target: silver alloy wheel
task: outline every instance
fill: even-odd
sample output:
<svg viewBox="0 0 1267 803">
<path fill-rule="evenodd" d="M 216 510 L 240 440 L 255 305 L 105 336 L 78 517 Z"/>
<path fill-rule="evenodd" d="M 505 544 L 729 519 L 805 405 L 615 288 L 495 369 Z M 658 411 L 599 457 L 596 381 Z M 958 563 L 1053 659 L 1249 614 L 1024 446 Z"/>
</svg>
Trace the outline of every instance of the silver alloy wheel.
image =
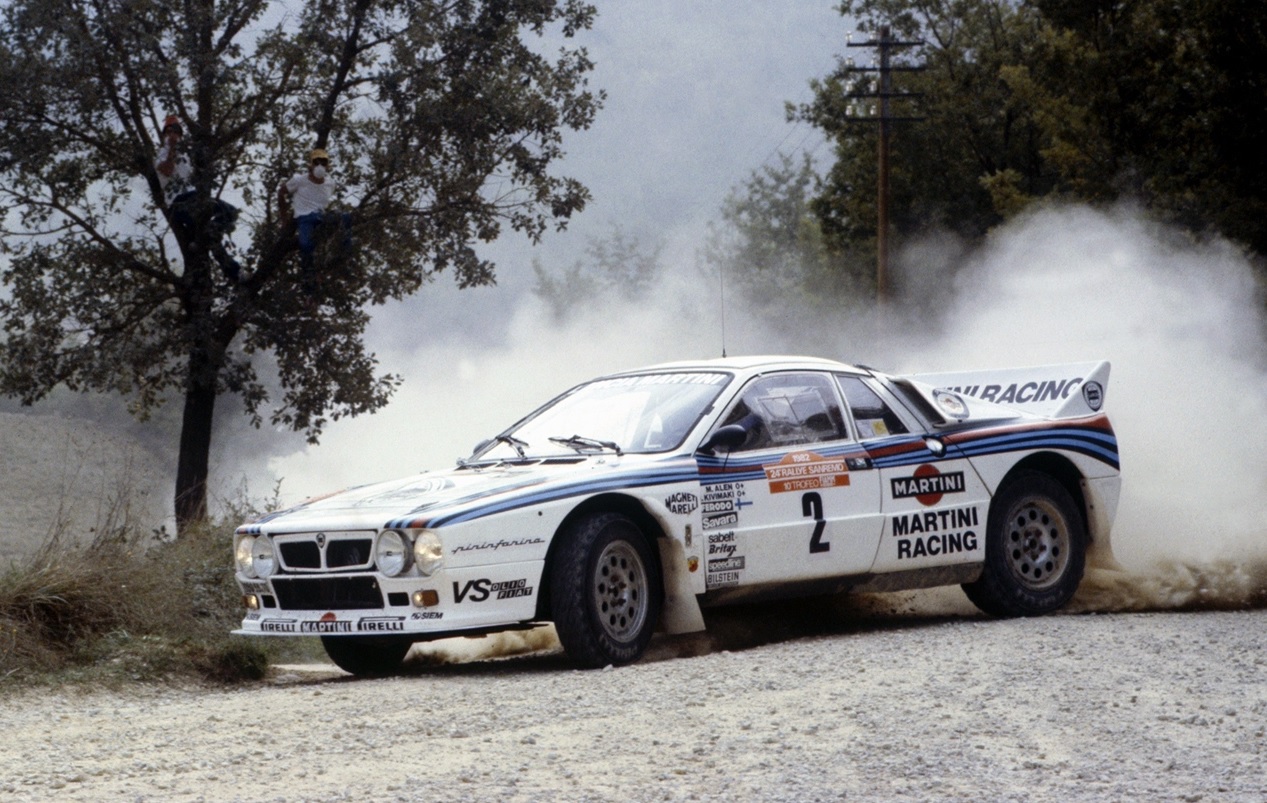
<svg viewBox="0 0 1267 803">
<path fill-rule="evenodd" d="M 627 541 L 615 540 L 604 548 L 596 564 L 592 592 L 600 624 L 609 637 L 622 642 L 633 639 L 641 630 L 648 615 L 651 598 L 648 587 L 647 571 L 636 549 Z"/>
<path fill-rule="evenodd" d="M 1008 515 L 1004 540 L 1005 559 L 1014 576 L 1025 586 L 1034 590 L 1046 589 L 1060 582 L 1070 558 L 1072 541 L 1070 525 L 1058 507 L 1044 496 L 1025 496 L 1015 504 Z"/>
</svg>

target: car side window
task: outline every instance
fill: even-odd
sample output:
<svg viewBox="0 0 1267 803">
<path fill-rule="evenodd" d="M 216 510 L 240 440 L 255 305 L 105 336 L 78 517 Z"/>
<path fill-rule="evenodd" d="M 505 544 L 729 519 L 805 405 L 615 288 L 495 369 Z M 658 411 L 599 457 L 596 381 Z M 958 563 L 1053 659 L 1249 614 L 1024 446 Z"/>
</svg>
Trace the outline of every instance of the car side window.
<svg viewBox="0 0 1267 803">
<path fill-rule="evenodd" d="M 779 374 L 752 380 L 733 407 L 719 422 L 718 427 L 736 424 L 744 427 L 748 433 L 745 441 L 734 451 L 742 451 L 846 439 L 848 434 L 836 393 L 827 377 L 815 374 Z"/>
<path fill-rule="evenodd" d="M 848 375 L 836 375 L 861 439 L 867 439 L 907 433 L 908 429 L 897 415 L 860 377 Z"/>
</svg>

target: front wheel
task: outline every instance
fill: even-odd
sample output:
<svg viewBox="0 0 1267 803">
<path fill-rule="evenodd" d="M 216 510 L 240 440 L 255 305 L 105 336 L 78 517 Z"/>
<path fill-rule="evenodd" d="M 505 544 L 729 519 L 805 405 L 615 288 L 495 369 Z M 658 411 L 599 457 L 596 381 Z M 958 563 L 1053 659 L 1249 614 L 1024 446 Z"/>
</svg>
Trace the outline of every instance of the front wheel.
<svg viewBox="0 0 1267 803">
<path fill-rule="evenodd" d="M 354 675 L 373 677 L 389 675 L 398 671 L 412 644 L 408 639 L 374 636 L 322 636 L 321 640 L 326 653 L 336 666 Z"/>
<path fill-rule="evenodd" d="M 582 518 L 560 535 L 562 539 L 551 568 L 551 610 L 558 637 L 569 657 L 587 667 L 627 664 L 637 660 L 646 649 L 656 625 L 661 605 L 661 578 L 649 543 L 639 528 L 625 516 L 612 512 Z"/>
<path fill-rule="evenodd" d="M 1087 537 L 1083 518 L 1068 491 L 1049 475 L 1028 471 L 1019 474 L 997 494 L 990 507 L 987 530 L 985 563 L 979 580 L 963 585 L 964 592 L 978 608 L 991 615 L 1008 617 L 1040 615 L 1059 609 L 1072 598 L 1084 574 Z"/>
</svg>

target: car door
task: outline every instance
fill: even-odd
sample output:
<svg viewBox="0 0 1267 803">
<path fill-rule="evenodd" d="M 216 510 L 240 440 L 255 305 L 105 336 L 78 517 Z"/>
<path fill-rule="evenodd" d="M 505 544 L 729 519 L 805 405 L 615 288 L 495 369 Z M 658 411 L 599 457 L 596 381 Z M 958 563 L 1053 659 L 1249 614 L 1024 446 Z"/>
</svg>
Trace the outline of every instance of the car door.
<svg viewBox="0 0 1267 803">
<path fill-rule="evenodd" d="M 700 457 L 702 525 L 706 548 L 707 587 L 713 588 L 865 573 L 873 562 L 883 523 L 880 511 L 880 480 L 845 422 L 838 391 L 830 374 L 818 372 L 787 372 L 762 376 L 751 380 L 714 428 L 742 428 L 742 438 L 722 453 Z"/>
<path fill-rule="evenodd" d="M 983 558 L 985 518 L 988 508 L 989 493 L 967 459 L 954 446 L 909 427 L 882 398 L 883 388 L 873 385 L 861 376 L 841 375 L 837 376 L 856 429 L 880 478 L 884 531 L 872 569 L 875 574 L 979 561 Z"/>
</svg>

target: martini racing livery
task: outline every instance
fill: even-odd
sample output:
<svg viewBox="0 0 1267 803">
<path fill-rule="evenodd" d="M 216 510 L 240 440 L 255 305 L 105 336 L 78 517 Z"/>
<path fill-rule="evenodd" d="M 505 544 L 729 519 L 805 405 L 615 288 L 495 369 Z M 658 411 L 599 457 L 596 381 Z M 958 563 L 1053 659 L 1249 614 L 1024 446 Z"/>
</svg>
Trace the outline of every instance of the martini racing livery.
<svg viewBox="0 0 1267 803">
<path fill-rule="evenodd" d="M 1108 362 L 900 377 L 812 357 L 753 357 L 669 364 L 603 377 L 572 388 L 479 447 L 454 468 L 352 489 L 264 516 L 236 530 L 234 561 L 247 612 L 238 634 L 320 636 L 333 662 L 356 675 L 393 672 L 414 642 L 554 624 L 566 653 L 581 665 L 596 667 L 638 660 L 655 630 L 678 633 L 704 629 L 703 608 L 733 602 L 848 591 L 880 591 L 960 584 L 976 606 L 995 616 L 1039 615 L 1056 610 L 1072 598 L 1089 559 L 1111 563 L 1110 532 L 1120 489 L 1118 444 L 1104 407 L 1109 374 Z"/>
</svg>

